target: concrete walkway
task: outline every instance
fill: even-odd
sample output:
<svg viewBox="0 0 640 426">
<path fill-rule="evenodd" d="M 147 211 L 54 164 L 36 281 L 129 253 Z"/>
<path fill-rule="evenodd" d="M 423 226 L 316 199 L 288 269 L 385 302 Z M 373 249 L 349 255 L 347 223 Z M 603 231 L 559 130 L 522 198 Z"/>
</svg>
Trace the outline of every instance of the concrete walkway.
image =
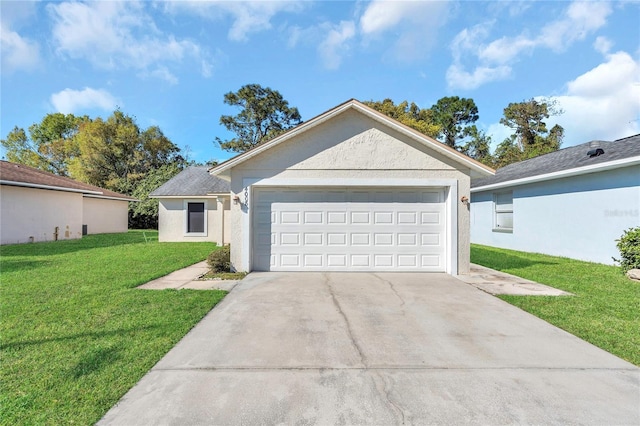
<svg viewBox="0 0 640 426">
<path fill-rule="evenodd" d="M 460 280 L 492 295 L 498 295 L 502 294 L 506 295 L 535 296 L 570 296 L 572 294 L 552 287 L 509 274 L 491 269 L 477 264 L 471 264 L 470 273 L 456 276 Z"/>
<path fill-rule="evenodd" d="M 472 263 L 470 273 L 456 276 L 460 280 L 492 295 L 504 294 L 517 295 L 564 296 L 572 294 L 542 284 L 502 272 L 497 271 Z M 147 283 L 138 287 L 140 289 L 156 290 L 169 289 L 191 289 L 204 290 L 219 289 L 231 291 L 238 281 L 234 280 L 197 280 L 209 270 L 205 260 Z"/>
<path fill-rule="evenodd" d="M 236 285 L 237 280 L 198 280 L 199 277 L 208 272 L 209 268 L 205 260 L 187 267 L 173 272 L 163 277 L 151 281 L 138 287 L 140 289 L 152 290 L 175 289 L 184 289 L 207 290 L 217 289 L 229 291 Z"/>
<path fill-rule="evenodd" d="M 245 278 L 98 422 L 98 426 L 143 425 L 402 425 L 419 424 L 442 425 L 640 425 L 640 370 L 631 364 L 445 273 L 301 273 L 255 272 Z"/>
</svg>

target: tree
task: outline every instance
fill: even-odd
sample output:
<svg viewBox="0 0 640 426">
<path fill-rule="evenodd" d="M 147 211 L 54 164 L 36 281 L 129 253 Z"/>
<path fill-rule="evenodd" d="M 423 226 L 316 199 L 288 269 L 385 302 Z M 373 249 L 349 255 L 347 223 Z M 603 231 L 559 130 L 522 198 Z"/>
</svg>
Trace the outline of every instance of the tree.
<svg viewBox="0 0 640 426">
<path fill-rule="evenodd" d="M 176 162 L 181 164 L 185 161 L 180 155 L 180 149 L 167 138 L 158 127 L 154 126 L 142 131 L 136 123 L 134 118 L 117 109 L 106 121 L 100 118 L 82 124 L 75 137 L 78 147 L 79 155 L 70 162 L 69 169 L 73 177 L 85 182 L 108 189 L 127 194 L 131 194 L 138 183 L 145 178 L 149 172 L 164 165 Z"/>
<path fill-rule="evenodd" d="M 0 142 L 5 149 L 8 161 L 24 164 L 63 176 L 69 176 L 68 167 L 70 159 L 74 158 L 78 153 L 74 138 L 81 124 L 89 120 L 87 116 L 77 117 L 72 114 L 53 113 L 46 115 L 40 123 L 35 123 L 29 127 L 29 138 L 23 128 L 16 127 Z"/>
<path fill-rule="evenodd" d="M 440 126 L 440 130 L 438 137 L 444 138 L 444 143 L 453 148 L 459 148 L 457 142 L 467 136 L 471 126 L 478 120 L 478 109 L 473 99 L 465 98 L 454 97 L 444 97 L 438 100 L 431 108 L 434 122 Z"/>
<path fill-rule="evenodd" d="M 561 110 L 557 108 L 555 102 L 547 100 L 538 101 L 534 99 L 517 103 L 510 103 L 504 110 L 504 116 L 500 121 L 500 123 L 514 130 L 514 134 L 501 143 L 497 149 L 495 157 L 498 165 L 501 166 L 541 155 L 558 150 L 561 146 L 564 130 L 560 125 L 555 125 L 549 131 L 544 120 L 552 116 L 562 114 Z"/>
<path fill-rule="evenodd" d="M 478 130 L 476 126 L 474 125 L 468 128 L 467 132 L 466 132 L 469 138 L 465 145 L 460 148 L 461 152 L 470 157 L 486 165 L 493 166 L 494 160 L 490 152 L 491 137 L 487 135 L 484 131 Z"/>
<path fill-rule="evenodd" d="M 436 137 L 440 131 L 440 127 L 433 120 L 432 112 L 428 109 L 421 109 L 414 103 L 409 104 L 406 100 L 396 105 L 391 99 L 387 98 L 382 101 L 365 101 L 364 104 L 414 129 L 430 137 Z"/>
<path fill-rule="evenodd" d="M 139 181 L 130 195 L 141 201 L 130 203 L 129 209 L 129 227 L 136 229 L 157 229 L 158 225 L 158 212 L 159 204 L 158 199 L 149 198 L 149 194 L 156 189 L 179 173 L 185 166 L 178 162 L 172 162 L 158 167 L 149 171 L 143 179 Z"/>
<path fill-rule="evenodd" d="M 235 138 L 226 141 L 216 138 L 216 142 L 226 151 L 244 152 L 269 140 L 281 134 L 302 122 L 298 109 L 294 107 L 289 107 L 288 103 L 279 92 L 256 84 L 249 84 L 242 87 L 236 92 L 230 92 L 224 95 L 224 103 L 242 109 L 236 116 L 222 115 L 219 122 L 230 131 L 236 134 Z"/>
</svg>

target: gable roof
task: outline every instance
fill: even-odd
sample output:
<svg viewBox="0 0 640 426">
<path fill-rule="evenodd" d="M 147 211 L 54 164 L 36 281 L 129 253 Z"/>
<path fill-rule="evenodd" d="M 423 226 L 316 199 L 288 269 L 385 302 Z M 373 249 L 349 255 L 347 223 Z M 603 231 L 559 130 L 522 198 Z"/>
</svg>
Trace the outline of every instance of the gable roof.
<svg viewBox="0 0 640 426">
<path fill-rule="evenodd" d="M 60 176 L 44 171 L 24 165 L 0 160 L 0 185 L 17 186 L 68 192 L 77 192 L 82 194 L 87 197 L 101 198 L 128 201 L 139 201 L 132 197 L 102 188 L 77 181 L 70 178 Z"/>
<path fill-rule="evenodd" d="M 508 165 L 497 170 L 495 175 L 491 177 L 472 180 L 471 187 L 473 192 L 541 181 L 627 166 L 640 164 L 640 134 L 612 141 L 593 141 L 563 149 L 520 162 Z M 592 150 L 600 148 L 605 152 L 600 155 L 590 157 L 587 153 Z"/>
<path fill-rule="evenodd" d="M 149 194 L 150 198 L 178 197 L 205 196 L 215 194 L 230 194 L 230 188 L 229 182 L 208 173 L 209 167 L 203 166 L 191 166 L 182 171 L 171 179 Z"/>
<path fill-rule="evenodd" d="M 285 133 L 258 146 L 244 153 L 238 155 L 210 169 L 211 174 L 220 175 L 234 167 L 256 156 L 269 149 L 317 126 L 350 109 L 358 112 L 399 132 L 428 147 L 471 170 L 472 177 L 489 176 L 495 173 L 493 169 L 453 149 L 446 145 L 411 128 L 369 107 L 355 99 L 351 99 L 291 129 Z"/>
</svg>

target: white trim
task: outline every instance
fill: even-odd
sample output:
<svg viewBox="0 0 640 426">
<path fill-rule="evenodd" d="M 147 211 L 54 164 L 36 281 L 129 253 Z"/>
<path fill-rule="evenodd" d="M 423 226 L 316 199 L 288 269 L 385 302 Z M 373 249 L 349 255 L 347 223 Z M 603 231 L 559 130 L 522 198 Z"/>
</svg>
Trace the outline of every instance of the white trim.
<svg viewBox="0 0 640 426">
<path fill-rule="evenodd" d="M 349 109 L 354 109 L 370 118 L 387 126 L 457 162 L 482 175 L 489 176 L 495 174 L 493 170 L 460 153 L 451 149 L 439 142 L 408 128 L 394 120 L 365 106 L 356 100 L 351 100 L 334 108 L 298 126 L 284 134 L 269 141 L 251 150 L 237 156 L 208 170 L 210 174 L 217 175 L 230 169 L 254 157 L 271 148 L 323 123 Z"/>
<path fill-rule="evenodd" d="M 0 180 L 0 185 L 4 185 L 25 187 L 29 187 L 38 189 L 55 190 L 60 191 L 80 193 L 85 194 L 90 194 L 101 195 L 104 193 L 100 191 L 95 191 L 78 189 L 63 187 L 53 186 L 41 184 L 37 184 L 25 182 L 18 182 L 14 181 Z"/>
<path fill-rule="evenodd" d="M 132 202 L 140 202 L 140 200 L 136 199 L 125 198 L 110 196 L 104 196 L 89 194 L 83 194 L 83 198 L 91 198 L 104 199 L 121 201 Z"/>
<path fill-rule="evenodd" d="M 252 207 L 253 187 L 261 188 L 266 187 L 373 187 L 379 188 L 390 187 L 420 187 L 445 188 L 445 206 L 447 213 L 446 234 L 448 249 L 446 258 L 445 272 L 454 275 L 458 274 L 458 214 L 457 210 L 458 186 L 458 181 L 454 179 L 354 179 L 317 178 L 299 179 L 293 181 L 289 179 L 267 178 L 243 178 L 243 189 L 248 187 L 247 195 L 248 200 L 243 200 L 243 205 L 248 201 L 249 209 L 243 208 L 242 213 L 242 268 L 246 271 L 251 271 L 252 263 L 252 222 L 251 217 Z"/>
<path fill-rule="evenodd" d="M 183 199 L 188 198 L 211 199 L 215 199 L 221 197 L 230 197 L 230 193 L 221 193 L 219 194 L 196 195 L 173 195 L 169 196 L 161 195 L 149 195 L 149 198 L 164 199 Z"/>
<path fill-rule="evenodd" d="M 183 227 L 184 237 L 208 237 L 208 200 L 203 198 L 199 199 L 187 199 L 183 200 L 183 212 L 184 210 L 183 219 L 184 225 Z M 204 232 L 188 232 L 188 203 L 204 203 Z"/>
<path fill-rule="evenodd" d="M 631 166 L 640 164 L 640 157 L 631 157 L 626 159 L 615 160 L 610 162 L 591 165 L 565 170 L 544 174 L 523 178 L 471 188 L 471 193 L 504 188 L 508 187 L 533 183 L 574 176 L 597 172 L 605 171 L 618 168 Z"/>
</svg>

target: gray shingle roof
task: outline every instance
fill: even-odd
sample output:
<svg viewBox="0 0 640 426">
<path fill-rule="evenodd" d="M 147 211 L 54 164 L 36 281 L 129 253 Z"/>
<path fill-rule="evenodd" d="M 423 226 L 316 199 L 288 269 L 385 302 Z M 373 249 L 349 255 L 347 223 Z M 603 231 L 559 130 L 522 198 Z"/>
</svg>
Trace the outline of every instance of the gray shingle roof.
<svg viewBox="0 0 640 426">
<path fill-rule="evenodd" d="M 605 163 L 618 160 L 640 156 L 640 134 L 609 142 L 605 141 L 594 141 L 566 148 L 547 154 L 503 167 L 497 170 L 495 175 L 491 177 L 472 180 L 471 187 L 475 188 L 525 178 L 587 166 Z M 597 147 L 604 149 L 604 154 L 593 157 L 588 157 L 587 152 Z"/>
<path fill-rule="evenodd" d="M 205 166 L 191 166 L 182 171 L 150 194 L 151 197 L 174 196 L 204 196 L 210 194 L 230 193 L 230 189 L 229 182 L 209 174 L 209 167 Z"/>
</svg>

